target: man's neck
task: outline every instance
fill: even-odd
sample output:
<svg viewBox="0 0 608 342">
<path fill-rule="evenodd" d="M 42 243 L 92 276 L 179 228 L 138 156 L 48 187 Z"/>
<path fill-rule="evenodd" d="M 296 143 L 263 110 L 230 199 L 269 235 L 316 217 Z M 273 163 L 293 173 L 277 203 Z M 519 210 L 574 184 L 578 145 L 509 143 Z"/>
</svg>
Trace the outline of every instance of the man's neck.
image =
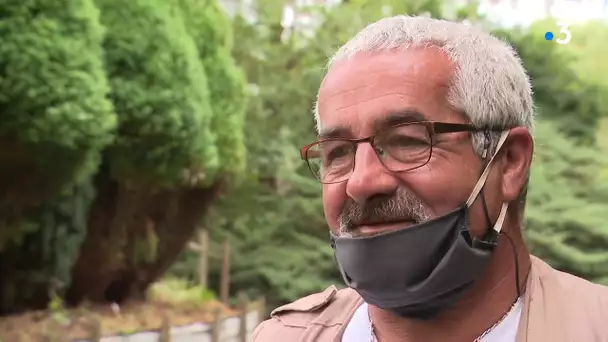
<svg viewBox="0 0 608 342">
<path fill-rule="evenodd" d="M 477 281 L 463 298 L 452 308 L 442 313 L 434 319 L 422 321 L 400 317 L 393 313 L 370 305 L 369 310 L 378 339 L 382 342 L 402 341 L 473 341 L 505 316 L 511 308 L 517 298 L 518 293 L 515 280 L 519 279 L 519 289 L 523 292 L 531 262 L 529 253 L 520 234 L 516 236 L 510 236 L 517 252 L 518 266 L 515 265 L 514 249 L 507 237 L 501 235 L 499 244 L 482 278 Z M 519 277 L 515 276 L 518 269 Z"/>
</svg>

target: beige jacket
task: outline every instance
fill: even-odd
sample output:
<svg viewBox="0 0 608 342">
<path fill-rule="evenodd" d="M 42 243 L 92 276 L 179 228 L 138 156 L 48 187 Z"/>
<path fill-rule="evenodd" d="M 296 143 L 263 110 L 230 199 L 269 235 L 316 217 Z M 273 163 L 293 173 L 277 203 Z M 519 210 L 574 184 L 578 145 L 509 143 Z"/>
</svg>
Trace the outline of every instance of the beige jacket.
<svg viewBox="0 0 608 342">
<path fill-rule="evenodd" d="M 524 298 L 524 305 L 517 335 L 517 342 L 608 342 L 608 287 L 594 284 L 566 273 L 555 270 L 538 258 L 532 257 L 532 265 Z M 305 297 L 276 309 L 271 314 L 271 318 L 261 323 L 253 333 L 253 342 L 339 342 L 348 323 L 356 310 L 362 303 L 361 297 L 352 289 L 338 290 L 334 285 L 324 291 Z"/>
</svg>

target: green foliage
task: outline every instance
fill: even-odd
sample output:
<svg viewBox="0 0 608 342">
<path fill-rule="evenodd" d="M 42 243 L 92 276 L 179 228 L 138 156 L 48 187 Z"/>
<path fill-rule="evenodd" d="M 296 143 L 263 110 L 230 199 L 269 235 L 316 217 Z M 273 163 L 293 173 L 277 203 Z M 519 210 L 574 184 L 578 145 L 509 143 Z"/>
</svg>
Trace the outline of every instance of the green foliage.
<svg viewBox="0 0 608 342">
<path fill-rule="evenodd" d="M 504 31 L 498 30 L 494 33 L 510 42 L 518 52 L 532 80 L 536 105 L 539 109 L 539 118 L 553 121 L 557 123 L 559 130 L 583 143 L 594 143 L 597 128 L 599 121 L 604 114 L 603 109 L 602 90 L 597 84 L 581 77 L 573 67 L 575 57 L 564 50 L 562 45 L 546 41 L 543 37 L 547 24 L 539 25 L 538 29 L 535 25 L 529 30 Z"/>
<path fill-rule="evenodd" d="M 19 243 L 9 243 L 5 245 L 0 256 L 0 268 L 4 274 L 0 285 L 0 313 L 20 310 L 26 308 L 42 298 L 46 298 L 49 292 L 60 295 L 71 280 L 71 270 L 78 255 L 80 245 L 86 235 L 89 210 L 95 194 L 93 189 L 89 183 L 83 183 L 65 192 L 60 196 L 29 210 L 17 225 L 29 227 L 23 231 Z"/>
<path fill-rule="evenodd" d="M 608 41 L 608 22 L 591 20 L 582 24 L 574 25 L 570 28 L 572 35 L 572 39 L 567 45 L 563 45 L 563 49 L 572 55 L 575 59 L 573 63 L 573 67 L 576 72 L 587 81 L 598 85 L 604 88 L 604 92 L 608 87 L 608 80 L 606 76 L 608 73 L 608 66 L 604 59 L 608 54 L 608 46 L 599 42 L 604 42 Z M 544 27 L 544 22 L 537 23 L 540 32 Z M 607 103 L 608 99 L 603 101 Z"/>
<path fill-rule="evenodd" d="M 232 266 L 232 284 L 238 289 L 248 290 L 251 296 L 262 294 L 267 295 L 269 300 L 283 302 L 314 291 L 335 282 L 338 278 L 334 264 L 328 261 L 333 260 L 327 228 L 322 215 L 322 206 L 319 195 L 321 186 L 313 180 L 283 169 L 278 176 L 276 187 L 269 187 L 253 182 L 247 182 L 234 193 L 221 199 L 209 218 L 212 223 L 212 237 L 216 242 L 228 238 L 231 244 L 231 250 L 234 256 Z M 213 272 L 217 275 L 220 271 L 215 263 Z"/>
<path fill-rule="evenodd" d="M 12 164 L 17 177 L 11 181 L 25 183 L 26 175 L 18 173 L 24 171 L 34 173 L 35 184 L 24 184 L 30 188 L 35 188 L 39 195 L 47 189 L 60 190 L 87 179 L 97 168 L 100 150 L 110 143 L 116 124 L 116 118 L 111 104 L 106 98 L 109 88 L 103 68 L 101 47 L 104 31 L 99 22 L 99 13 L 90 0 L 75 0 L 65 4 L 51 0 L 21 1 L 3 1 L 0 8 L 0 154 L 3 165 Z M 5 182 L 11 170 L 4 169 L 2 173 Z"/>
<path fill-rule="evenodd" d="M 536 255 L 548 261 L 555 267 L 591 280 L 599 281 L 608 276 L 608 228 L 605 224 L 608 220 L 608 179 L 602 179 L 600 171 L 608 165 L 608 159 L 595 147 L 578 146 L 563 136 L 553 123 L 542 121 L 537 126 L 536 150 L 527 207 L 527 235 L 533 251 Z"/>
<path fill-rule="evenodd" d="M 207 289 L 192 285 L 183 279 L 172 277 L 167 277 L 152 285 L 147 294 L 149 298 L 158 302 L 177 304 L 199 305 L 216 299 L 215 294 Z"/>
<path fill-rule="evenodd" d="M 221 9 L 217 0 L 197 1 L 193 0 L 174 0 L 181 6 L 188 30 L 193 38 L 204 66 L 208 78 L 211 104 L 214 115 L 212 121 L 211 127 L 217 138 L 216 145 L 218 149 L 220 161 L 220 168 L 218 172 L 225 178 L 235 175 L 242 174 L 245 168 L 246 154 L 243 132 L 245 108 L 247 95 L 245 75 L 241 69 L 237 67 L 230 53 L 232 46 L 233 33 L 230 22 Z"/>
<path fill-rule="evenodd" d="M 231 24 L 215 0 L 191 13 L 176 6 L 173 0 L 96 1 L 78 0 L 59 5 L 52 1 L 36 0 L 21 2 L 11 0 L 0 4 L 0 162 L 8 167 L 0 169 L 0 314 L 30 308 L 45 308 L 49 301 L 49 289 L 56 280 L 62 286 L 51 296 L 63 299 L 65 287 L 75 292 L 73 305 L 82 299 L 101 300 L 110 296 L 132 295 L 142 291 L 166 269 L 166 259 L 171 260 L 184 243 L 188 232 L 194 229 L 197 219 L 215 195 L 216 184 L 244 170 L 245 152 L 242 131 L 246 92 L 244 75 L 230 54 L 232 41 Z M 26 191 L 31 199 L 15 205 L 13 199 Z M 62 191 L 44 192 L 51 182 Z M 26 171 L 39 172 L 37 183 Z M 94 201 L 95 214 L 89 217 L 89 209 Z"/>
<path fill-rule="evenodd" d="M 218 49 L 211 55 L 203 59 L 209 78 L 214 81 L 210 83 L 211 101 L 215 114 L 212 123 L 213 130 L 217 135 L 217 144 L 221 162 L 220 172 L 224 178 L 231 175 L 240 175 L 245 170 L 246 160 L 246 152 L 243 132 L 247 94 L 245 76 L 241 69 L 237 67 L 228 49 Z"/>
<path fill-rule="evenodd" d="M 608 56 L 608 49 L 605 44 L 597 43 L 608 41 L 608 23 L 605 21 L 592 21 L 577 25 L 573 25 L 570 29 L 572 33 L 572 40 L 562 48 L 574 57 L 573 67 L 579 76 L 601 88 L 604 94 L 608 92 L 608 63 L 606 63 L 606 56 Z M 604 153 L 608 155 L 608 97 L 602 97 L 602 109 L 604 117 L 600 123 L 596 138 L 598 144 Z M 604 170 L 608 175 L 608 167 Z"/>
<path fill-rule="evenodd" d="M 596 138 L 599 147 L 600 147 L 601 151 L 604 155 L 608 155 L 608 118 L 604 118 L 600 123 Z M 604 171 L 606 176 L 608 177 L 608 169 L 607 167 Z"/>
<path fill-rule="evenodd" d="M 211 122 L 213 115 L 205 71 L 193 39 L 188 33 L 180 11 L 161 0 L 140 0 L 127 2 L 116 0 L 98 0 L 102 22 L 109 29 L 104 44 L 107 70 L 112 88 L 110 95 L 119 117 L 119 134 L 108 155 L 114 175 L 120 179 L 157 184 L 169 185 L 184 180 L 184 172 L 189 170 L 207 183 L 213 179 L 218 165 L 218 158 L 214 137 L 211 131 Z"/>
<path fill-rule="evenodd" d="M 69 284 L 71 267 L 77 255 L 79 246 L 86 233 L 87 214 L 93 195 L 89 182 L 98 165 L 101 150 L 111 143 L 116 124 L 116 117 L 111 104 L 106 98 L 109 88 L 102 62 L 102 43 L 104 31 L 99 21 L 99 13 L 90 0 L 74 0 L 67 4 L 41 0 L 37 1 L 4 1 L 0 7 L 0 139 L 0 161 L 2 165 L 2 196 L 11 196 L 1 205 L 12 206 L 15 198 L 23 196 L 31 198 L 13 217 L 9 217 L 6 210 L 1 210 L 0 267 L 2 274 L 0 285 L 0 312 L 15 311 L 26 308 L 36 301 L 44 302 L 52 283 Z M 5 192 L 5 182 L 17 189 L 15 194 Z"/>
<path fill-rule="evenodd" d="M 182 9 L 189 32 L 194 39 L 201 56 L 207 56 L 219 48 L 225 48 L 231 51 L 233 44 L 234 34 L 230 20 L 224 12 L 218 0 L 167 0 Z"/>
</svg>

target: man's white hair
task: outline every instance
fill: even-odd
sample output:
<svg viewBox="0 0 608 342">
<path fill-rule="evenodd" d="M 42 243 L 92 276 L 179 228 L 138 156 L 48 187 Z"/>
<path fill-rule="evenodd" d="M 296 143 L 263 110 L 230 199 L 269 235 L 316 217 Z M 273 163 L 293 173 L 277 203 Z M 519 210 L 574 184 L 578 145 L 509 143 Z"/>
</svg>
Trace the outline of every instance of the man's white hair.
<svg viewBox="0 0 608 342">
<path fill-rule="evenodd" d="M 506 128 L 516 126 L 526 126 L 532 133 L 534 120 L 534 107 L 532 97 L 531 82 L 517 54 L 509 44 L 477 28 L 460 23 L 423 17 L 414 17 L 400 15 L 382 19 L 367 26 L 338 50 L 328 63 L 328 69 L 337 61 L 350 58 L 358 53 L 370 53 L 389 50 L 399 50 L 423 47 L 433 47 L 442 50 L 456 67 L 450 83 L 447 99 L 454 109 L 465 114 L 472 125 L 482 128 Z M 484 142 L 483 135 L 475 134 L 472 140 L 476 151 L 481 154 Z M 317 99 L 315 106 L 315 119 L 319 130 L 321 126 Z M 493 143 L 497 143 L 497 136 L 493 136 Z"/>
</svg>

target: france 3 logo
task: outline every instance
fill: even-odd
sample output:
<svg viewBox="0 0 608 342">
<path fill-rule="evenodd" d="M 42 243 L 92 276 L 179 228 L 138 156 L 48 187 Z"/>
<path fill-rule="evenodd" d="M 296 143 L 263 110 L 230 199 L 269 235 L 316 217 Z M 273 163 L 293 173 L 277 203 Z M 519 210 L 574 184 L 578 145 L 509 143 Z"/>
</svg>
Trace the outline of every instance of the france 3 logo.
<svg viewBox="0 0 608 342">
<path fill-rule="evenodd" d="M 559 33 L 563 35 L 563 37 L 561 38 L 556 38 L 554 42 L 564 45 L 569 43 L 572 37 L 572 33 L 569 30 L 569 28 L 570 24 L 563 22 L 558 22 L 557 25 L 560 29 Z M 545 33 L 545 36 L 544 36 L 547 41 L 552 41 L 555 37 L 554 33 L 549 31 Z"/>
</svg>

